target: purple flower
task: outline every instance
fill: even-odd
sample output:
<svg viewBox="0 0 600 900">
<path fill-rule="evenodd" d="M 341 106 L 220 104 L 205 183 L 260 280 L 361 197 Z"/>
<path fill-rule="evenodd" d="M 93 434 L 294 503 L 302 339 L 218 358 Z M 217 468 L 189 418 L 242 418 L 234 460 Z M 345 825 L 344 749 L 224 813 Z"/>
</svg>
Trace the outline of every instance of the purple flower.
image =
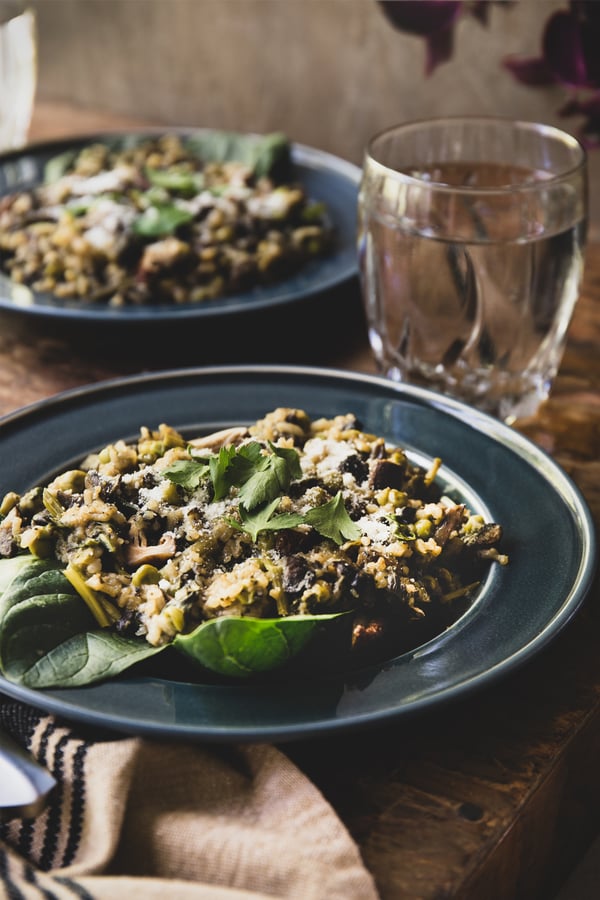
<svg viewBox="0 0 600 900">
<path fill-rule="evenodd" d="M 594 57 L 592 42 L 598 40 L 597 31 L 600 19 L 593 5 L 583 2 L 572 2 L 570 10 L 558 11 L 552 15 L 545 26 L 542 42 L 542 53 L 540 57 L 522 59 L 514 56 L 507 56 L 502 63 L 521 82 L 530 85 L 561 83 L 569 87 L 599 88 L 598 65 Z M 592 19 L 597 21 L 595 31 Z"/>
<path fill-rule="evenodd" d="M 380 7 L 387 18 L 396 29 L 425 38 L 426 54 L 425 75 L 430 76 L 438 65 L 448 61 L 452 56 L 454 45 L 454 29 L 460 17 L 464 15 L 471 15 L 483 25 L 487 25 L 490 7 L 495 3 L 499 5 L 508 5 L 514 0 L 447 0 L 378 0 Z"/>
<path fill-rule="evenodd" d="M 450 59 L 453 51 L 454 26 L 461 14 L 463 3 L 458 0 L 379 0 L 380 6 L 387 18 L 396 29 L 426 38 L 426 51 L 427 51 L 425 71 L 426 76 L 430 75 L 438 65 Z"/>
<path fill-rule="evenodd" d="M 513 56 L 506 57 L 502 63 L 520 82 L 531 86 L 560 84 L 574 93 L 561 110 L 562 115 L 583 115 L 585 119 L 580 135 L 587 146 L 600 146 L 600 55 L 597 50 L 600 45 L 600 4 L 586 0 L 572 0 L 568 9 L 555 12 L 546 23 L 542 39 L 542 53 L 540 57 L 523 59 Z M 587 100 L 579 100 L 575 93 L 579 90 L 590 90 L 595 93 Z"/>
<path fill-rule="evenodd" d="M 571 0 L 567 8 L 551 14 L 543 30 L 541 56 L 525 58 L 506 56 L 502 65 L 520 82 L 528 86 L 563 85 L 572 95 L 559 112 L 563 116 L 580 115 L 584 117 L 580 138 L 587 147 L 600 146 L 600 28 L 600 2 L 596 0 Z M 451 59 L 454 47 L 454 30 L 461 16 L 470 15 L 478 19 L 482 25 L 487 25 L 489 9 L 494 2 L 509 8 L 513 0 L 463 0 L 377 0 L 388 21 L 397 29 L 424 38 L 427 50 L 425 74 L 430 76 L 438 65 Z M 592 92 L 591 96 L 583 99 L 576 94 L 581 91 Z"/>
<path fill-rule="evenodd" d="M 584 122 L 580 129 L 579 136 L 581 142 L 586 148 L 591 149 L 600 147 L 600 91 L 597 91 L 586 100 L 581 101 L 574 97 L 570 98 L 562 108 L 559 113 L 565 116 L 576 115 L 580 115 L 584 116 Z"/>
</svg>

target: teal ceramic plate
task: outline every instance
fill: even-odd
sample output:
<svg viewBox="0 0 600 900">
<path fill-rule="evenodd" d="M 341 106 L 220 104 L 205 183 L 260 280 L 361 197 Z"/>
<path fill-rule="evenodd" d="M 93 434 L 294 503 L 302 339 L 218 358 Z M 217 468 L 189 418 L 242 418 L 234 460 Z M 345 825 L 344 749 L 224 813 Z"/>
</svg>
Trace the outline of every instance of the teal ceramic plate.
<svg viewBox="0 0 600 900">
<path fill-rule="evenodd" d="M 15 284 L 4 274 L 0 273 L 0 308 L 25 314 L 72 320 L 78 323 L 97 322 L 128 326 L 142 323 L 204 321 L 225 318 L 237 313 L 248 313 L 290 305 L 344 286 L 357 277 L 356 234 L 357 201 L 360 169 L 353 164 L 326 152 L 299 144 L 292 144 L 292 157 L 294 176 L 303 186 L 308 196 L 326 204 L 336 235 L 334 251 L 326 257 L 309 263 L 300 272 L 276 284 L 197 304 L 111 308 L 103 304 L 84 304 L 64 300 Z M 76 149 L 97 141 L 123 141 L 171 131 L 189 135 L 193 130 L 164 128 L 159 131 L 142 130 L 128 133 L 105 133 L 31 145 L 21 150 L 0 155 L 0 196 L 31 188 L 41 182 L 47 160 L 71 149 Z"/>
<path fill-rule="evenodd" d="M 484 414 L 436 394 L 376 377 L 325 369 L 285 366 L 222 367 L 176 370 L 115 380 L 63 393 L 0 420 L 0 496 L 10 489 L 21 492 L 117 438 L 136 439 L 141 425 L 171 424 L 188 436 L 253 421 L 278 406 L 300 407 L 314 417 L 354 412 L 367 432 L 381 434 L 425 462 L 441 455 L 443 488 L 504 527 L 503 548 L 510 556 L 509 566 L 493 565 L 471 609 L 440 636 L 384 664 L 325 676 L 277 677 L 257 683 L 199 684 L 160 677 L 128 677 L 81 689 L 34 691 L 0 680 L 1 691 L 66 718 L 124 732 L 191 740 L 242 741 L 283 741 L 366 727 L 435 707 L 488 686 L 530 659 L 559 633 L 582 603 L 592 580 L 596 559 L 593 526 L 587 506 L 571 480 L 545 453 L 515 431 Z"/>
</svg>

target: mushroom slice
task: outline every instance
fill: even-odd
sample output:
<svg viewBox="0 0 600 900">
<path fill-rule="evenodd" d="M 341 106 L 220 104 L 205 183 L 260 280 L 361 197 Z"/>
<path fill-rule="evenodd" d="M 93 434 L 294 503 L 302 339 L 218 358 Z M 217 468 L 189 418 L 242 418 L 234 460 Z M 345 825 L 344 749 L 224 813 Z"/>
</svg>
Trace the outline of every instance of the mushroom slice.
<svg viewBox="0 0 600 900">
<path fill-rule="evenodd" d="M 189 441 L 190 446 L 199 449 L 218 449 L 224 446 L 234 444 L 250 436 L 247 427 L 239 426 L 241 427 L 232 427 L 215 432 L 209 435 L 193 439 Z"/>
<path fill-rule="evenodd" d="M 126 555 L 127 563 L 133 566 L 137 566 L 152 560 L 165 560 L 170 558 L 175 555 L 176 550 L 175 537 L 168 533 L 163 535 L 157 545 L 149 545 L 138 543 L 132 543 L 127 546 Z"/>
</svg>

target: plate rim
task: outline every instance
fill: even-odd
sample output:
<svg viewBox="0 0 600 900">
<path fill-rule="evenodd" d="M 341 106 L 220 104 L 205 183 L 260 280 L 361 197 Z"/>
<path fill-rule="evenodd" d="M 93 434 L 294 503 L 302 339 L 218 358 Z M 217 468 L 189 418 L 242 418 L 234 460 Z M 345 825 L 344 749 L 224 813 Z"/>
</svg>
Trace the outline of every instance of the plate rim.
<svg viewBox="0 0 600 900">
<path fill-rule="evenodd" d="M 67 306 L 60 303 L 17 303 L 5 295 L 2 282 L 11 283 L 7 275 L 0 271 L 0 310 L 28 316 L 71 322 L 129 326 L 156 323 L 160 324 L 198 319 L 210 322 L 238 314 L 248 315 L 298 303 L 338 289 L 358 278 L 358 258 L 339 265 L 335 271 L 326 277 L 315 277 L 306 290 L 286 293 L 286 279 L 271 286 L 273 292 L 267 296 L 253 295 L 250 291 L 230 295 L 205 304 L 160 305 L 113 308 L 100 305 L 88 306 Z M 172 134 L 184 135 L 217 132 L 225 129 L 188 126 L 141 126 L 128 129 L 100 130 L 31 142 L 22 147 L 0 152 L 0 169 L 10 162 L 27 156 L 70 146 L 84 146 L 95 141 L 125 138 L 134 135 L 141 138 Z M 330 152 L 290 139 L 292 159 L 299 166 L 309 167 L 343 178 L 358 191 L 362 171 L 360 166 Z M 260 136 L 255 132 L 243 132 L 248 136 Z M 27 287 L 28 293 L 36 293 Z"/>
<path fill-rule="evenodd" d="M 80 404 L 93 395 L 103 396 L 114 391 L 129 391 L 141 383 L 151 386 L 186 379 L 269 377 L 292 377 L 300 379 L 322 379 L 333 385 L 337 383 L 370 385 L 386 394 L 418 402 L 455 419 L 478 432 L 483 431 L 506 452 L 515 453 L 527 466 L 539 466 L 538 472 L 565 504 L 572 506 L 573 516 L 581 525 L 577 533 L 581 551 L 577 577 L 560 605 L 536 636 L 469 681 L 448 685 L 434 694 L 417 698 L 401 709 L 354 714 L 350 719 L 345 718 L 267 726 L 250 731 L 245 727 L 189 725 L 123 721 L 115 714 L 66 704 L 61 694 L 67 696 L 72 689 L 38 691 L 20 687 L 0 676 L 0 690 L 6 694 L 65 718 L 128 733 L 188 740 L 224 741 L 284 741 L 354 730 L 369 725 L 380 724 L 438 706 L 445 701 L 458 699 L 481 689 L 524 664 L 559 634 L 585 601 L 599 562 L 594 521 L 586 499 L 569 474 L 546 451 L 524 435 L 500 421 L 459 401 L 425 388 L 394 382 L 382 376 L 342 369 L 316 366 L 269 364 L 235 364 L 166 369 L 112 378 L 66 390 L 8 413 L 0 418 L 0 444 L 6 428 L 19 427 L 20 422 L 73 402 Z M 381 672 L 385 670 L 385 664 L 376 668 Z"/>
</svg>

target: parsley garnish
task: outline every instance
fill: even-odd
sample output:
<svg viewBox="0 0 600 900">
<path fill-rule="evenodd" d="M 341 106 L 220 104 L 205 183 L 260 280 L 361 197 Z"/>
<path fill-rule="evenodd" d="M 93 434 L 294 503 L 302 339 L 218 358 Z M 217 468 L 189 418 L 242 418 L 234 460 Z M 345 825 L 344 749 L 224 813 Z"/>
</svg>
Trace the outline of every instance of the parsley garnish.
<svg viewBox="0 0 600 900">
<path fill-rule="evenodd" d="M 240 505 L 239 510 L 241 523 L 226 517 L 228 524 L 247 533 L 256 541 L 259 532 L 269 530 L 271 531 L 295 527 L 304 522 L 304 517 L 299 514 L 282 514 L 276 516 L 272 515 L 279 504 L 279 497 L 275 499 L 262 508 L 256 509 L 251 512 Z"/>
<path fill-rule="evenodd" d="M 257 441 L 241 446 L 238 451 L 235 447 L 222 447 L 218 455 L 210 457 L 210 473 L 214 491 L 214 499 L 219 500 L 226 496 L 232 487 L 239 488 L 239 501 L 247 510 L 251 510 L 278 497 L 286 490 L 293 478 L 301 477 L 302 472 L 297 451 L 289 448 L 279 448 L 268 442 L 271 453 L 265 454 Z"/>
<path fill-rule="evenodd" d="M 350 518 L 344 506 L 342 495 L 339 491 L 333 499 L 320 506 L 308 510 L 304 517 L 304 521 L 309 524 L 323 536 L 329 538 L 338 544 L 342 544 L 345 540 L 358 540 L 362 533 L 360 528 Z"/>
<path fill-rule="evenodd" d="M 256 470 L 244 483 L 240 491 L 240 501 L 248 511 L 279 496 L 286 490 L 293 479 L 301 477 L 302 473 L 298 454 L 296 450 L 289 448 L 280 448 L 268 443 L 273 455 L 262 455 L 257 462 Z"/>
<path fill-rule="evenodd" d="M 205 456 L 195 459 L 177 461 L 163 471 L 165 477 L 191 491 L 195 490 L 206 476 L 210 476 L 216 502 L 226 497 L 232 488 L 238 488 L 240 522 L 227 518 L 229 524 L 249 534 L 255 542 L 259 532 L 292 528 L 302 524 L 310 525 L 323 536 L 341 545 L 345 540 L 358 540 L 362 530 L 348 517 L 341 492 L 322 506 L 311 508 L 304 514 L 289 513 L 274 515 L 282 496 L 294 478 L 300 478 L 302 474 L 298 452 L 294 449 L 277 447 L 269 442 L 270 453 L 264 453 L 259 442 L 250 442 L 237 449 L 233 446 L 221 448 L 218 455 Z"/>
<path fill-rule="evenodd" d="M 273 515 L 279 503 L 279 497 L 266 505 L 250 511 L 241 506 L 239 508 L 241 523 L 231 519 L 225 519 L 229 524 L 251 535 L 252 539 L 256 541 L 258 533 L 262 531 L 292 528 L 302 524 L 309 524 L 324 537 L 328 538 L 340 545 L 346 540 L 358 540 L 362 533 L 359 527 L 350 519 L 344 505 L 342 495 L 339 491 L 335 497 L 321 506 L 311 508 L 304 515 L 294 513 Z"/>
<path fill-rule="evenodd" d="M 163 471 L 163 475 L 176 484 L 180 485 L 186 490 L 192 492 L 197 489 L 204 478 L 209 472 L 209 462 L 205 458 L 203 461 L 197 460 L 178 460 L 173 463 Z"/>
</svg>

